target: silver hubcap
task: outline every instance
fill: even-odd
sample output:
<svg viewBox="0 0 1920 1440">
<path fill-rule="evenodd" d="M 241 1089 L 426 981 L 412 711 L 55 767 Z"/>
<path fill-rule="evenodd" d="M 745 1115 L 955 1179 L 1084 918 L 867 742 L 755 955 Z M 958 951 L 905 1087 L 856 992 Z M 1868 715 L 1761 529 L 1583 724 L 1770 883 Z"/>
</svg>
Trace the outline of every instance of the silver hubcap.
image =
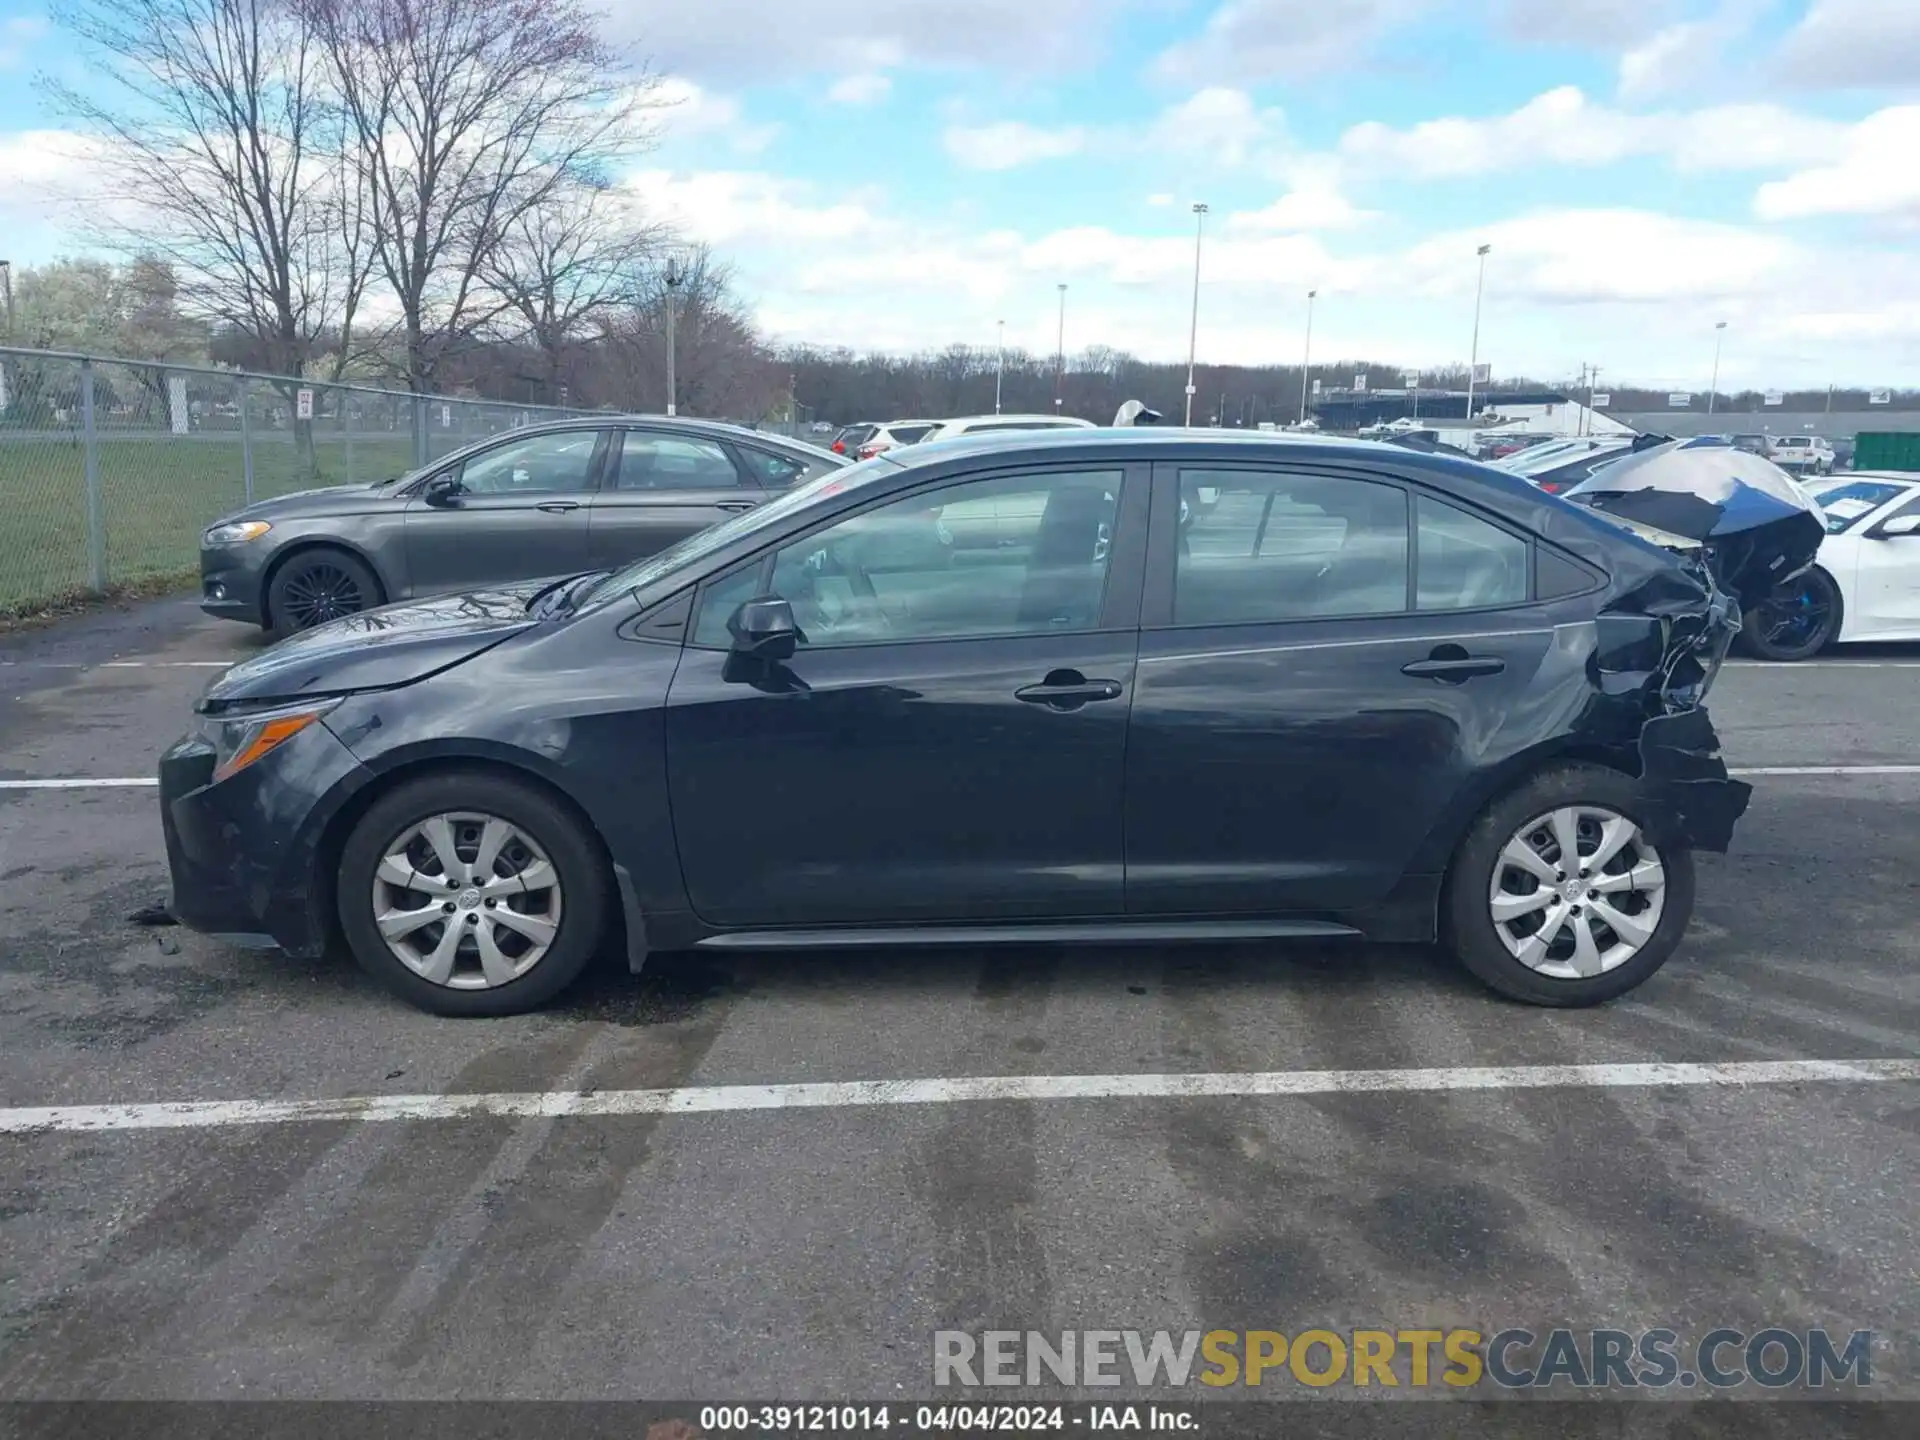
<svg viewBox="0 0 1920 1440">
<path fill-rule="evenodd" d="M 481 989 L 505 985 L 523 976 L 545 956 L 557 934 L 563 911 L 558 874 L 537 842 L 509 821 L 479 812 L 451 812 L 425 819 L 394 838 L 376 871 L 372 887 L 373 917 L 391 953 L 422 979 L 452 988 Z"/>
<path fill-rule="evenodd" d="M 1533 970 L 1553 978 L 1574 979 L 1604 974 L 1631 959 L 1651 938 L 1660 922 L 1665 896 L 1665 875 L 1659 854 L 1634 823 L 1614 810 L 1598 806 L 1568 806 L 1537 816 L 1519 828 L 1502 849 L 1490 884 L 1489 903 L 1494 929 L 1512 955 Z"/>
</svg>

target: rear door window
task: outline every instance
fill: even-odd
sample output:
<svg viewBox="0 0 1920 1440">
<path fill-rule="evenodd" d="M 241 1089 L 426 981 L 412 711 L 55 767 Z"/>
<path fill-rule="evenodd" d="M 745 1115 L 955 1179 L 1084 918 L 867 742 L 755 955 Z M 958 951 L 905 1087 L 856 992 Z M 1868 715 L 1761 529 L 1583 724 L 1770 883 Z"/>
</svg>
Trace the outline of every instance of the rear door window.
<svg viewBox="0 0 1920 1440">
<path fill-rule="evenodd" d="M 1406 491 L 1394 485 L 1345 477 L 1183 469 L 1180 473 L 1180 516 L 1174 592 L 1174 624 L 1217 625 L 1398 613 L 1407 610 L 1410 550 Z"/>
<path fill-rule="evenodd" d="M 740 474 L 724 448 L 715 442 L 683 436 L 629 430 L 625 435 L 611 487 L 619 491 L 735 489 L 741 484 Z"/>
<path fill-rule="evenodd" d="M 1416 499 L 1416 605 L 1422 611 L 1474 609 L 1523 603 L 1528 598 L 1529 542 L 1477 516 L 1423 494 Z"/>
</svg>

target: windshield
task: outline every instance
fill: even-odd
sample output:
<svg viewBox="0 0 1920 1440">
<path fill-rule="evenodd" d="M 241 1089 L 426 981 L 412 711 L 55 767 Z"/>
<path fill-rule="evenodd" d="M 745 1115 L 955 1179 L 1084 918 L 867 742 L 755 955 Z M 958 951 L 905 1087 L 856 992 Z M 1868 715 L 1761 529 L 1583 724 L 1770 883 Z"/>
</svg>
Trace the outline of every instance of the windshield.
<svg viewBox="0 0 1920 1440">
<path fill-rule="evenodd" d="M 1849 480 L 1808 488 L 1825 514 L 1825 527 L 1828 534 L 1840 534 L 1855 527 L 1883 505 L 1910 492 L 1913 487 L 1895 482 Z"/>
<path fill-rule="evenodd" d="M 854 488 L 900 468 L 891 461 L 878 457 L 859 464 L 832 470 L 749 511 L 694 534 L 679 543 L 603 577 L 577 599 L 576 608 L 650 586 L 679 569 L 689 566 L 740 538 L 777 523 L 820 498 Z"/>
</svg>

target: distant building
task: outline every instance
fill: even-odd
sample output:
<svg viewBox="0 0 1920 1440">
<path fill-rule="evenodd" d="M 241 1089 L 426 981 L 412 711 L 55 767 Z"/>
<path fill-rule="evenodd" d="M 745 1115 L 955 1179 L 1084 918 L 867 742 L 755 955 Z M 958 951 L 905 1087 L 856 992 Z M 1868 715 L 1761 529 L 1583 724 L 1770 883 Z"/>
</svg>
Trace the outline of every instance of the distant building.
<svg viewBox="0 0 1920 1440">
<path fill-rule="evenodd" d="M 1496 430 L 1535 435 L 1633 434 L 1633 428 L 1590 409 L 1557 390 L 1477 391 L 1473 398 L 1477 421 L 1468 425 L 1466 391 L 1429 389 L 1352 391 L 1338 389 L 1324 392 L 1310 407 L 1323 430 L 1349 432 L 1402 420 L 1415 420 L 1438 431 L 1442 439 L 1459 444 L 1458 433 L 1470 430 L 1477 435 Z"/>
</svg>

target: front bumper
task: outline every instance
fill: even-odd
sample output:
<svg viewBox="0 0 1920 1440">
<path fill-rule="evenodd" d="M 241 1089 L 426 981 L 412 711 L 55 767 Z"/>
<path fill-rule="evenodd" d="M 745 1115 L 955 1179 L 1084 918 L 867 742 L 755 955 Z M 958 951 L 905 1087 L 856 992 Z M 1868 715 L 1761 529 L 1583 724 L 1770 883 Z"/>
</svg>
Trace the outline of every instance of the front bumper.
<svg viewBox="0 0 1920 1440">
<path fill-rule="evenodd" d="M 202 593 L 201 608 L 211 615 L 253 624 L 262 624 L 263 613 L 260 581 L 264 566 L 263 558 L 249 553 L 250 546 L 201 547 L 200 564 Z"/>
<path fill-rule="evenodd" d="M 239 945 L 278 947 L 297 957 L 310 958 L 324 950 L 331 927 L 328 917 L 331 897 L 317 870 L 318 849 L 329 819 L 370 774 L 323 724 L 315 724 L 237 774 L 215 783 L 213 749 L 191 734 L 166 751 L 159 765 L 159 798 L 172 887 L 171 914 L 187 927 Z"/>
</svg>

